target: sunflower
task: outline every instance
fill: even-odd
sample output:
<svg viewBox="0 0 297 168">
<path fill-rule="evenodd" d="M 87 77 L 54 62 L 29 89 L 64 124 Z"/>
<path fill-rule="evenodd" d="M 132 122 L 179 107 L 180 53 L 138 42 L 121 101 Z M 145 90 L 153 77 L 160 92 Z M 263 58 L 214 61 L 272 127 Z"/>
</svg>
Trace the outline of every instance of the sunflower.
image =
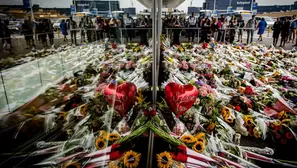
<svg viewBox="0 0 297 168">
<path fill-rule="evenodd" d="M 120 136 L 116 133 L 112 133 L 110 134 L 109 135 L 109 139 L 107 139 L 111 142 L 114 142 L 118 140 L 119 138 L 120 140 Z"/>
<path fill-rule="evenodd" d="M 141 156 L 142 155 L 131 150 L 128 153 L 127 151 L 124 157 L 124 163 L 127 168 L 134 168 L 138 167 L 140 160 Z"/>
<path fill-rule="evenodd" d="M 87 114 L 87 110 L 88 108 L 87 104 L 85 104 L 80 107 L 80 112 L 83 117 Z"/>
<path fill-rule="evenodd" d="M 200 132 L 194 137 L 197 139 L 205 139 L 206 135 L 204 132 Z"/>
<path fill-rule="evenodd" d="M 172 164 L 173 164 L 172 157 L 170 153 L 165 151 L 166 152 L 163 152 L 159 154 L 157 154 L 157 158 L 158 166 L 160 168 L 171 168 Z"/>
<path fill-rule="evenodd" d="M 81 168 L 81 164 L 79 162 L 73 161 L 69 161 L 67 162 L 64 164 L 63 164 L 62 168 Z"/>
<path fill-rule="evenodd" d="M 228 117 L 231 113 L 230 109 L 227 107 L 223 107 L 221 111 L 223 117 L 226 118 L 227 115 Z"/>
<path fill-rule="evenodd" d="M 99 150 L 103 149 L 107 147 L 107 144 L 105 140 L 100 137 L 98 137 L 95 143 L 96 148 Z"/>
<path fill-rule="evenodd" d="M 287 117 L 287 115 L 285 111 L 280 111 L 282 112 L 278 113 L 277 117 L 279 120 L 284 119 L 288 118 Z"/>
<path fill-rule="evenodd" d="M 197 141 L 202 142 L 204 144 L 206 144 L 206 139 L 202 138 L 198 138 L 200 139 L 197 139 Z"/>
<path fill-rule="evenodd" d="M 99 138 L 106 140 L 109 138 L 109 134 L 105 131 L 104 130 L 100 130 L 99 133 L 98 139 Z"/>
<path fill-rule="evenodd" d="M 231 124 L 234 123 L 234 119 L 236 119 L 231 115 L 227 116 L 225 116 L 224 119 L 227 123 Z"/>
<path fill-rule="evenodd" d="M 59 114 L 58 119 L 66 120 L 67 114 L 66 112 L 61 111 Z"/>
<path fill-rule="evenodd" d="M 116 161 L 111 161 L 110 163 L 109 161 L 108 167 L 111 168 L 119 168 L 118 163 L 117 165 Z"/>
<path fill-rule="evenodd" d="M 184 135 L 179 139 L 186 144 L 195 143 L 196 139 L 196 138 L 191 135 Z"/>
<path fill-rule="evenodd" d="M 204 143 L 200 141 L 197 141 L 192 147 L 193 150 L 199 153 L 200 153 L 204 151 Z"/>
<path fill-rule="evenodd" d="M 243 118 L 244 122 L 244 125 L 249 126 L 253 126 L 253 120 L 251 115 L 248 115 L 244 116 L 244 120 Z"/>
<path fill-rule="evenodd" d="M 261 136 L 260 131 L 259 133 L 258 129 L 254 128 L 253 131 L 253 133 L 255 138 L 260 138 Z"/>
<path fill-rule="evenodd" d="M 210 122 L 210 123 L 207 128 L 208 133 L 209 132 L 212 132 L 214 130 L 215 126 L 216 126 L 214 122 Z"/>
<path fill-rule="evenodd" d="M 237 90 L 238 90 L 238 93 L 243 94 L 245 90 L 245 88 L 241 86 L 239 86 Z"/>
</svg>

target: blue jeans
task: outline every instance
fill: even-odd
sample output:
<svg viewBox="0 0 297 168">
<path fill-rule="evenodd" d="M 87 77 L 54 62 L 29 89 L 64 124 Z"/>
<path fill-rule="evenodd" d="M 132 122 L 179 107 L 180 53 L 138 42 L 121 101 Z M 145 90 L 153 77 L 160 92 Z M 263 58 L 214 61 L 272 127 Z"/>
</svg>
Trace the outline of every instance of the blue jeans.
<svg viewBox="0 0 297 168">
<path fill-rule="evenodd" d="M 247 30 L 247 45 L 249 42 L 249 40 L 252 44 L 253 40 L 254 30 Z M 250 38 L 251 38 L 251 39 L 250 40 Z"/>
</svg>

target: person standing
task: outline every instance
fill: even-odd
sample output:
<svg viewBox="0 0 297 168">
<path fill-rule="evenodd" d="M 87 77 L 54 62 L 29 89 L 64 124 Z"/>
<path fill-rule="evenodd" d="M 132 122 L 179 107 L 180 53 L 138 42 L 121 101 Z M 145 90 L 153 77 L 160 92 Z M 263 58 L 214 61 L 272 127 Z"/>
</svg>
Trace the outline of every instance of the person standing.
<svg viewBox="0 0 297 168">
<path fill-rule="evenodd" d="M 68 34 L 67 29 L 67 25 L 65 21 L 65 20 L 64 18 L 60 24 L 60 29 L 62 33 L 64 36 L 64 42 L 68 41 L 67 40 L 67 36 Z"/>
<path fill-rule="evenodd" d="M 296 21 L 297 23 L 296 19 L 296 15 L 293 15 L 293 17 L 291 21 L 289 22 L 291 23 L 290 26 L 290 36 L 289 41 L 293 40 L 292 41 L 292 43 L 294 43 L 296 35 L 297 24 Z M 296 39 L 297 41 L 297 38 Z"/>
<path fill-rule="evenodd" d="M 31 21 L 29 19 L 25 19 L 23 24 L 22 25 L 22 30 L 25 37 L 27 47 L 25 48 L 28 49 L 31 47 L 34 47 L 33 33 L 33 29 Z"/>
<path fill-rule="evenodd" d="M 235 40 L 236 28 L 237 23 L 235 17 L 232 17 L 229 23 L 229 43 L 231 43 L 231 45 L 234 41 Z"/>
<path fill-rule="evenodd" d="M 139 30 L 140 38 L 140 43 L 138 44 L 143 45 L 149 46 L 148 45 L 147 38 L 147 34 L 148 30 L 146 29 L 141 29 Z M 150 24 L 147 18 L 144 17 L 146 16 L 144 16 L 139 25 L 140 28 L 146 28 L 150 27 Z"/>
<path fill-rule="evenodd" d="M 247 30 L 247 44 L 252 43 L 253 41 L 254 30 L 255 28 L 256 23 L 255 19 L 255 15 L 253 15 L 251 19 L 248 21 L 246 26 Z"/>
<path fill-rule="evenodd" d="M 272 28 L 273 30 L 273 45 L 276 46 L 277 46 L 278 41 L 280 33 L 281 33 L 281 27 L 282 25 L 280 21 L 280 18 L 277 18 L 277 20 L 274 24 Z"/>
<path fill-rule="evenodd" d="M 81 18 L 80 22 L 79 23 L 79 27 L 81 34 L 81 43 L 85 42 L 85 27 L 86 29 L 84 18 Z"/>
<path fill-rule="evenodd" d="M 92 38 L 92 34 L 93 30 L 92 30 L 94 27 L 93 23 L 90 17 L 88 15 L 86 18 L 86 26 L 85 24 L 87 31 L 86 29 L 87 34 L 87 38 L 88 42 L 92 42 L 93 41 Z"/>
<path fill-rule="evenodd" d="M 8 29 L 9 24 L 9 20 L 5 20 L 4 23 L 3 28 L 2 26 L 3 30 L 2 29 L 3 33 L 4 41 L 3 47 L 4 45 L 4 51 L 12 52 L 11 51 L 11 33 L 9 27 Z"/>
<path fill-rule="evenodd" d="M 200 43 L 203 42 L 203 43 L 206 42 L 207 44 L 208 40 L 208 36 L 210 33 L 211 23 L 209 19 L 207 17 L 204 22 L 202 24 L 202 34 L 201 38 Z"/>
<path fill-rule="evenodd" d="M 218 22 L 216 18 L 214 18 L 212 23 L 211 26 L 212 36 L 216 41 L 218 37 L 219 25 L 218 27 Z"/>
<path fill-rule="evenodd" d="M 126 33 L 125 37 L 126 35 L 126 39 L 127 43 L 128 41 L 132 42 L 133 30 L 130 29 L 133 27 L 134 22 L 132 16 L 131 18 L 127 12 L 127 15 L 125 19 L 124 20 L 124 24 L 125 28 L 127 28 L 125 32 L 126 32 L 125 35 Z"/>
<path fill-rule="evenodd" d="M 172 44 L 180 45 L 180 40 L 179 40 L 181 29 L 173 29 L 173 42 Z M 180 28 L 181 26 L 178 19 L 174 18 L 173 17 L 172 23 L 173 24 L 171 24 L 173 28 Z"/>
<path fill-rule="evenodd" d="M 258 40 L 263 41 L 263 40 L 262 36 L 265 31 L 265 30 L 267 26 L 267 24 L 264 18 L 262 18 L 257 27 L 259 29 L 258 32 L 259 37 Z"/>
<path fill-rule="evenodd" d="M 45 19 L 42 19 L 40 23 L 39 22 L 38 26 L 40 30 L 40 39 L 43 45 L 43 47 L 48 47 L 47 42 L 47 38 L 46 40 L 47 35 L 47 31 L 46 33 L 47 27 L 47 23 Z"/>
<path fill-rule="evenodd" d="M 98 16 L 96 19 L 96 24 L 95 22 L 96 26 L 96 39 L 98 40 L 103 39 L 103 21 L 101 16 Z"/>
<path fill-rule="evenodd" d="M 194 42 L 194 39 L 196 30 L 194 28 L 196 27 L 197 21 L 195 17 L 195 13 L 193 11 L 192 14 L 188 19 L 189 27 L 190 28 L 188 37 L 188 41 L 190 41 L 190 37 L 192 37 L 192 42 Z"/>
<path fill-rule="evenodd" d="M 49 40 L 49 42 L 51 46 L 54 45 L 54 37 L 53 26 L 50 19 L 48 19 L 47 22 L 46 32 L 47 32 Z"/>
<path fill-rule="evenodd" d="M 243 29 L 245 25 L 244 21 L 242 17 L 241 15 L 237 22 L 237 26 L 239 29 L 238 34 L 238 38 L 237 42 L 241 42 L 242 43 Z"/>
<path fill-rule="evenodd" d="M 72 44 L 76 45 L 77 43 L 77 41 L 76 38 L 77 40 L 76 35 L 77 31 L 76 28 L 77 30 L 77 25 L 75 21 L 74 21 L 72 17 L 70 17 L 69 24 L 70 32 L 71 36 L 71 40 Z"/>
<path fill-rule="evenodd" d="M 286 17 L 284 22 L 283 23 L 281 27 L 281 40 L 280 47 L 285 47 L 285 44 L 289 35 L 290 23 L 289 18 Z"/>
</svg>

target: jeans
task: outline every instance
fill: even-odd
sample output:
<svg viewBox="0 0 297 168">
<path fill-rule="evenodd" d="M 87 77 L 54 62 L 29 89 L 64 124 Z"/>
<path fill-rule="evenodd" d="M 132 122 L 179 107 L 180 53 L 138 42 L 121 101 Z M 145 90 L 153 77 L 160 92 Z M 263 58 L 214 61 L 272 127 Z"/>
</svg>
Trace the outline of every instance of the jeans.
<svg viewBox="0 0 297 168">
<path fill-rule="evenodd" d="M 254 30 L 247 30 L 247 45 L 249 42 L 249 40 L 252 44 L 253 40 Z"/>
<path fill-rule="evenodd" d="M 75 45 L 77 44 L 76 39 L 76 30 L 72 30 L 70 31 L 72 44 L 76 44 Z"/>
</svg>

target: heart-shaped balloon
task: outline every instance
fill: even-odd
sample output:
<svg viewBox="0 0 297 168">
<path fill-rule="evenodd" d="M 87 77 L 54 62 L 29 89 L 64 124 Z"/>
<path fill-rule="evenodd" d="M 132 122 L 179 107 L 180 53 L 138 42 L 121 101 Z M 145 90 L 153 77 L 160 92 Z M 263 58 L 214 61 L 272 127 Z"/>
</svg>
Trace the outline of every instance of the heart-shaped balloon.
<svg viewBox="0 0 297 168">
<path fill-rule="evenodd" d="M 177 118 L 178 118 L 189 109 L 190 109 L 195 102 L 198 95 L 198 91 L 196 87 L 190 84 L 182 85 L 176 83 L 170 82 L 172 83 L 168 83 L 165 88 L 165 99 L 170 109 L 175 113 Z"/>
<path fill-rule="evenodd" d="M 105 98 L 108 102 L 110 106 L 114 108 L 122 117 L 125 117 L 130 110 L 133 106 L 134 105 L 137 91 L 137 89 L 134 83 L 128 82 L 117 85 L 119 84 L 109 84 L 109 85 L 105 87 L 104 92 Z"/>
</svg>

